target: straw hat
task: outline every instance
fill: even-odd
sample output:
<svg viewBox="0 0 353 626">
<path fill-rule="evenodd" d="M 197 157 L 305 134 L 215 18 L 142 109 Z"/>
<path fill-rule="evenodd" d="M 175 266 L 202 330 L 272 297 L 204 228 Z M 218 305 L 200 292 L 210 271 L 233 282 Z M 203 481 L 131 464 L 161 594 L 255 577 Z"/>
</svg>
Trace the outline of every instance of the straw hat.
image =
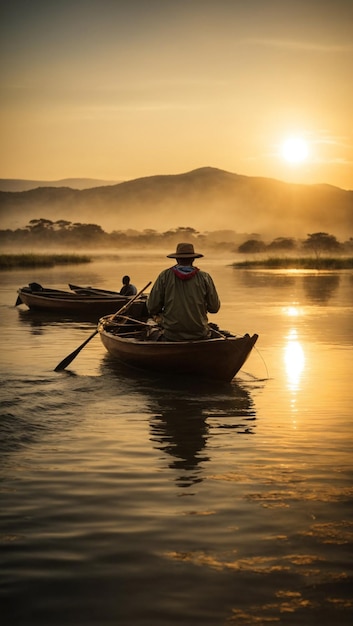
<svg viewBox="0 0 353 626">
<path fill-rule="evenodd" d="M 176 252 L 170 254 L 166 256 L 169 258 L 184 259 L 191 258 L 199 258 L 204 256 L 203 254 L 195 253 L 193 244 L 189 243 L 178 243 L 177 246 Z"/>
</svg>

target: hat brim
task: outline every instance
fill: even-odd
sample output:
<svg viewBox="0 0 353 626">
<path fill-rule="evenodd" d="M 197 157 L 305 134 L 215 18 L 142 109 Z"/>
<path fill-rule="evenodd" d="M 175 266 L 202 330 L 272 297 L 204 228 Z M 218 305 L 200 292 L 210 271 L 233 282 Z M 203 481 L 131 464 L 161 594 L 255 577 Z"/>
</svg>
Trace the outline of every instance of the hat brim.
<svg viewBox="0 0 353 626">
<path fill-rule="evenodd" d="M 167 258 L 173 258 L 177 259 L 177 258 L 181 259 L 196 258 L 200 258 L 204 256 L 203 254 L 193 253 L 174 253 L 167 255 Z"/>
</svg>

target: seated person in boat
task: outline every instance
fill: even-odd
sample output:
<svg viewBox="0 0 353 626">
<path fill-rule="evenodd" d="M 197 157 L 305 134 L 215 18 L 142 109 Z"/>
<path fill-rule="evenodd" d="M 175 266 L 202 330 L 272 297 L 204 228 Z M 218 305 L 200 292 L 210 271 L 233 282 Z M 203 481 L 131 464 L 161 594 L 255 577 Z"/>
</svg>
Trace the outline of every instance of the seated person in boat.
<svg viewBox="0 0 353 626">
<path fill-rule="evenodd" d="M 128 275 L 124 275 L 122 279 L 123 286 L 120 290 L 120 295 L 131 296 L 133 296 L 137 294 L 137 288 L 131 283 L 130 282 L 130 278 Z"/>
<path fill-rule="evenodd" d="M 210 338 L 210 329 L 208 323 L 207 313 L 217 313 L 220 308 L 220 301 L 213 280 L 208 273 L 193 266 L 194 259 L 204 256 L 195 252 L 192 243 L 178 243 L 176 252 L 166 256 L 177 260 L 177 264 L 172 267 L 162 271 L 157 278 L 147 299 L 147 307 L 150 315 L 154 316 L 158 315 L 161 319 L 161 323 L 164 333 L 164 340 L 175 341 L 200 340 Z"/>
</svg>

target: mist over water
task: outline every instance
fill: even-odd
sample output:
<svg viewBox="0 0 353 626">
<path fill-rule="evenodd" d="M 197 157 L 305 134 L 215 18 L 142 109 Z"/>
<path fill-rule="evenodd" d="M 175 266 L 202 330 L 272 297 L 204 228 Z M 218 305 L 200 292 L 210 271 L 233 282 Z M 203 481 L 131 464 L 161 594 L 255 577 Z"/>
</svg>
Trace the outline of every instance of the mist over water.
<svg viewBox="0 0 353 626">
<path fill-rule="evenodd" d="M 126 272 L 139 290 L 172 262 L 160 253 L 127 252 L 118 256 L 100 257 L 88 265 L 2 272 L 0 303 L 2 329 L 0 446 L 1 498 L 1 597 L 4 625 L 135 626 L 203 625 L 277 623 L 285 626 L 351 624 L 352 616 L 352 393 L 351 387 L 353 326 L 352 271 L 333 272 L 236 270 L 229 265 L 236 259 L 209 253 L 196 264 L 212 274 L 222 300 L 221 311 L 209 319 L 238 334 L 259 332 L 256 348 L 232 384 L 215 384 L 211 378 L 209 382 L 159 376 L 123 367 L 111 359 L 96 336 L 64 372 L 54 373 L 54 366 L 94 331 L 95 322 L 28 312 L 25 306 L 14 308 L 18 288 L 34 281 L 48 287 L 67 288 L 68 282 L 117 290 Z"/>
</svg>

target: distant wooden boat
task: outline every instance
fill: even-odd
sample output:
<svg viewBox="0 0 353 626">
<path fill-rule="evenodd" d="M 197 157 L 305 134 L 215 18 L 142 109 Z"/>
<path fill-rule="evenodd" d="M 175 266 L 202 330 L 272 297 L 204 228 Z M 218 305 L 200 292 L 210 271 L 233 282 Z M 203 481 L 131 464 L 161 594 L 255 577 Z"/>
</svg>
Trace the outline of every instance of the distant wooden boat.
<svg viewBox="0 0 353 626">
<path fill-rule="evenodd" d="M 114 313 L 118 310 L 132 298 L 117 294 L 115 295 L 80 294 L 67 291 L 45 288 L 35 283 L 29 285 L 19 289 L 16 305 L 25 304 L 30 310 L 40 311 L 40 310 L 53 313 L 63 313 L 71 315 L 87 315 L 98 318 L 102 316 Z M 141 300 L 137 301 L 133 304 L 135 315 L 144 306 L 146 298 L 142 297 Z"/>
<path fill-rule="evenodd" d="M 230 382 L 242 367 L 249 356 L 258 338 L 257 334 L 238 337 L 226 331 L 214 330 L 211 338 L 206 340 L 171 342 L 152 339 L 153 335 L 157 327 L 150 324 L 127 318 L 112 319 L 112 316 L 105 316 L 99 320 L 98 329 L 102 343 L 109 353 L 114 357 L 127 365 L 147 370 L 173 374 L 191 375 L 221 381 Z"/>
<path fill-rule="evenodd" d="M 98 295 L 119 296 L 119 292 L 108 290 L 104 290 L 102 289 L 89 286 L 85 287 L 83 286 L 76 285 L 69 283 L 69 288 L 74 292 L 81 295 Z"/>
</svg>

